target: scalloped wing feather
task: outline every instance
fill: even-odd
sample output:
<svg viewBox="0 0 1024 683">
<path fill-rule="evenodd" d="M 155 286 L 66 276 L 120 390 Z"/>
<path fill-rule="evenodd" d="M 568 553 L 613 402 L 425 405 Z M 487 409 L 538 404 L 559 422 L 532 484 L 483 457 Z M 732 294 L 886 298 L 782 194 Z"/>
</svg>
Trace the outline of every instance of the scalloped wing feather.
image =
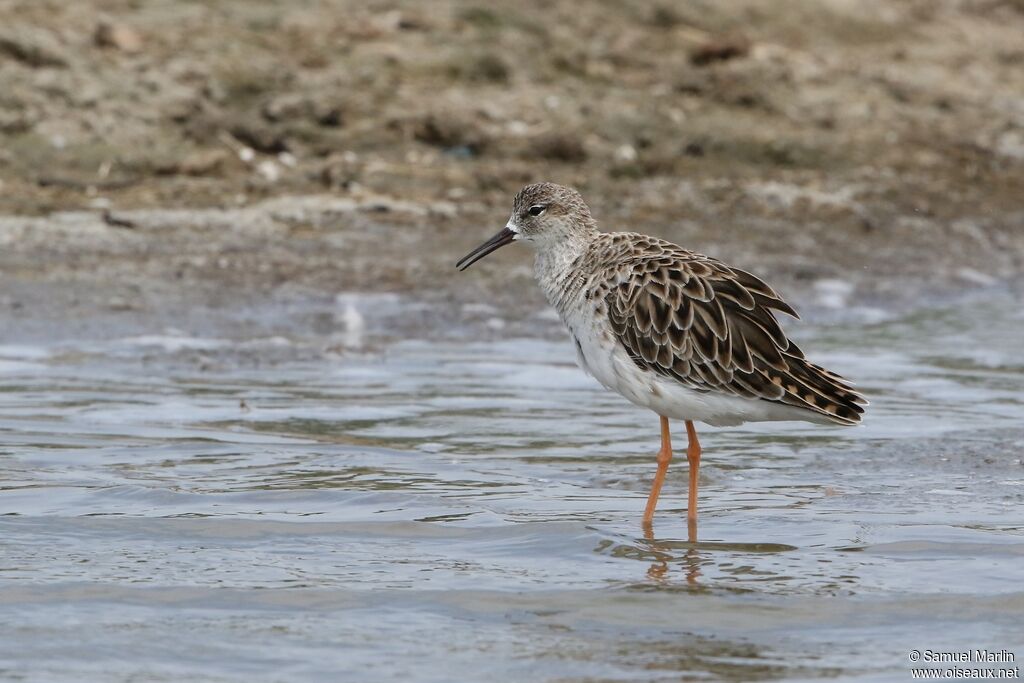
<svg viewBox="0 0 1024 683">
<path fill-rule="evenodd" d="M 618 284 L 607 287 L 605 298 L 611 328 L 637 366 L 670 377 L 694 390 L 723 392 L 742 397 L 782 403 L 815 412 L 841 424 L 858 424 L 866 401 L 844 378 L 806 360 L 801 350 L 787 338 L 775 316 L 776 310 L 798 318 L 796 312 L 768 285 L 753 275 L 649 236 L 642 241 L 630 240 L 630 252 L 606 267 L 604 279 Z"/>
</svg>

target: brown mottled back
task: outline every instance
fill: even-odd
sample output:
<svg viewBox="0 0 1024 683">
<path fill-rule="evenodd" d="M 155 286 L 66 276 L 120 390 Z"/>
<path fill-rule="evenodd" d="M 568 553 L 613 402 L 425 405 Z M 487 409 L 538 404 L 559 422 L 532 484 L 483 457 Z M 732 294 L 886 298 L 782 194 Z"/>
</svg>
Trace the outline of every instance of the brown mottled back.
<svg viewBox="0 0 1024 683">
<path fill-rule="evenodd" d="M 786 337 L 775 316 L 775 310 L 797 317 L 795 312 L 768 284 L 746 272 L 656 238 L 629 233 L 601 234 L 601 250 L 607 258 L 601 280 L 605 286 L 604 300 L 613 331 L 638 367 L 672 378 L 695 390 L 724 392 L 747 398 L 769 400 L 813 411 L 844 425 L 859 423 L 866 401 L 842 378 L 806 360 L 802 351 Z"/>
</svg>

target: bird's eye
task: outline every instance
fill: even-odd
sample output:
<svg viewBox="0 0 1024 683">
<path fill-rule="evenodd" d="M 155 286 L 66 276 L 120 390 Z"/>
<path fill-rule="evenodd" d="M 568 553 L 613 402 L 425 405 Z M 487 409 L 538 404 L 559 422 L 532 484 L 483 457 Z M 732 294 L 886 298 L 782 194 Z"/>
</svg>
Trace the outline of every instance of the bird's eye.
<svg viewBox="0 0 1024 683">
<path fill-rule="evenodd" d="M 530 207 L 528 211 L 529 215 L 534 216 L 538 216 L 542 214 L 547 207 L 540 205 L 535 205 Z"/>
</svg>

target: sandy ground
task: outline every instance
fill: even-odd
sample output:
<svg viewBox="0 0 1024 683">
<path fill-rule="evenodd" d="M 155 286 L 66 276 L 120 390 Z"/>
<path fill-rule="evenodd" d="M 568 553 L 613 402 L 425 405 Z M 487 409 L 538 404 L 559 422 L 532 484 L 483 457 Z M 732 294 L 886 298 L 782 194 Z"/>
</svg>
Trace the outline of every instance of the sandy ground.
<svg viewBox="0 0 1024 683">
<path fill-rule="evenodd" d="M 797 303 L 828 308 L 910 306 L 980 288 L 1018 289 L 1024 261 L 1024 7 L 1017 1 L 867 2 L 844 0 L 672 4 L 537 2 L 498 5 L 463 2 L 213 2 L 0 0 L 0 315 L 8 321 L 5 337 L 27 334 L 35 319 L 127 320 L 235 310 L 263 302 L 332 301 L 337 292 L 408 293 L 440 302 L 481 300 L 535 311 L 540 297 L 529 287 L 529 257 L 507 254 L 469 274 L 455 275 L 451 263 L 504 223 L 511 196 L 524 183 L 547 178 L 581 188 L 605 229 L 633 229 L 658 234 L 765 275 Z"/>
</svg>

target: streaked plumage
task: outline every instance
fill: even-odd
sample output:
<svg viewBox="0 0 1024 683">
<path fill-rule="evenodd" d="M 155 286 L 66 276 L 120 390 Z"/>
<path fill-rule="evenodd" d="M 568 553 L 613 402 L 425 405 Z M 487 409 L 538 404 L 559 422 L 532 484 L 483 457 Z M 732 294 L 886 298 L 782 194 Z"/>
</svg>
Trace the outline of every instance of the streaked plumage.
<svg viewBox="0 0 1024 683">
<path fill-rule="evenodd" d="M 546 182 L 526 187 L 515 197 L 512 216 L 504 230 L 460 262 L 461 269 L 510 241 L 525 241 L 536 250 L 535 272 L 541 288 L 566 325 L 575 342 L 580 365 L 606 387 L 666 418 L 702 421 L 714 425 L 735 425 L 746 421 L 795 420 L 851 425 L 859 422 L 867 402 L 843 378 L 807 360 L 801 350 L 787 338 L 776 317 L 776 311 L 796 317 L 796 312 L 769 286 L 756 276 L 658 238 L 628 232 L 600 233 L 585 203 L 576 191 Z M 667 449 L 667 423 L 663 423 L 663 450 Z"/>
<path fill-rule="evenodd" d="M 597 312 L 606 314 L 616 338 L 639 368 L 664 375 L 696 391 L 715 391 L 748 399 L 770 401 L 816 412 L 842 424 L 854 424 L 860 421 L 862 400 L 843 379 L 806 360 L 801 350 L 786 337 L 775 316 L 774 310 L 797 316 L 772 288 L 751 274 L 664 241 L 632 233 L 602 235 L 593 244 L 593 253 L 608 264 L 596 272 L 594 289 L 587 292 L 596 302 Z"/>
</svg>

